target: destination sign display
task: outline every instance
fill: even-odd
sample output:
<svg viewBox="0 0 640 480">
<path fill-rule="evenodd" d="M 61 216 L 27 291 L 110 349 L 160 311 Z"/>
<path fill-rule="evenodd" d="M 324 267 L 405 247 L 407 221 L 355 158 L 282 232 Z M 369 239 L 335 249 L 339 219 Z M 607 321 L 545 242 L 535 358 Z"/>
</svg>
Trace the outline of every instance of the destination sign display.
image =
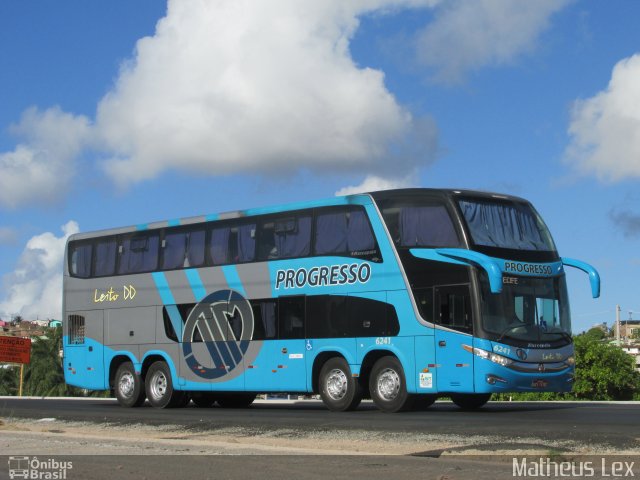
<svg viewBox="0 0 640 480">
<path fill-rule="evenodd" d="M 562 262 L 548 263 L 534 263 L 511 261 L 504 261 L 503 272 L 509 274 L 533 276 L 552 276 L 557 275 L 562 272 Z"/>
</svg>

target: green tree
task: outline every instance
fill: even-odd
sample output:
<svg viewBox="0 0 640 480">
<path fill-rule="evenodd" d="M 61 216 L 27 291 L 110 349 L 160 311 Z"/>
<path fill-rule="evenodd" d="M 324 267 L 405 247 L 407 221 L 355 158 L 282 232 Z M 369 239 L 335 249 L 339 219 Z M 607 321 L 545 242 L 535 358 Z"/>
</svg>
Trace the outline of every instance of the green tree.
<svg viewBox="0 0 640 480">
<path fill-rule="evenodd" d="M 24 375 L 25 381 L 23 388 L 23 395 L 44 396 L 59 396 L 71 393 L 64 380 L 64 376 L 62 368 L 62 360 L 60 356 L 60 351 L 62 344 L 62 328 L 59 327 L 55 328 L 48 328 L 45 332 L 45 338 L 32 338 L 31 362 L 26 366 Z"/>
<path fill-rule="evenodd" d="M 579 399 L 600 400 L 631 400 L 640 390 L 640 375 L 635 370 L 634 359 L 620 348 L 610 344 L 600 342 L 592 336 L 585 334 L 574 338 L 576 365 L 576 377 L 572 393 Z"/>
<path fill-rule="evenodd" d="M 587 331 L 584 335 L 595 340 L 601 340 L 605 338 L 606 334 L 602 329 L 598 327 L 594 327 Z"/>
<path fill-rule="evenodd" d="M 19 375 L 20 367 L 13 365 L 0 365 L 0 395 L 17 395 L 19 386 Z"/>
</svg>

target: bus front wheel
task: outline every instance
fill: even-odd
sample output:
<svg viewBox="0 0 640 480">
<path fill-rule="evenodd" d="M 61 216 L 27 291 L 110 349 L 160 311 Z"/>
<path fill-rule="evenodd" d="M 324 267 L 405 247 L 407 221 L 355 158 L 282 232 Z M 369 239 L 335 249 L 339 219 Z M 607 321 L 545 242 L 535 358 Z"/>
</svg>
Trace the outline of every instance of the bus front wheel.
<svg viewBox="0 0 640 480">
<path fill-rule="evenodd" d="M 145 391 L 141 377 L 137 375 L 131 362 L 123 362 L 118 368 L 115 375 L 113 388 L 116 397 L 120 405 L 124 407 L 139 407 L 145 402 Z"/>
<path fill-rule="evenodd" d="M 402 366 L 400 362 L 396 357 L 388 356 L 379 359 L 374 365 L 371 371 L 369 383 L 370 395 L 375 405 L 381 410 L 385 412 L 393 413 L 410 409 L 414 399 L 407 391 L 405 378 Z"/>
<path fill-rule="evenodd" d="M 171 373 L 167 364 L 163 361 L 156 361 L 148 369 L 145 379 L 145 388 L 147 397 L 152 406 L 158 408 L 168 408 L 176 406 L 184 405 L 185 393 L 180 391 L 175 391 L 172 384 Z"/>
<path fill-rule="evenodd" d="M 319 379 L 319 385 L 320 395 L 326 407 L 332 411 L 347 411 L 356 409 L 362 400 L 362 391 L 359 382 L 352 375 L 348 364 L 344 358 L 340 357 L 332 357 L 323 366 L 320 372 Z"/>
<path fill-rule="evenodd" d="M 479 408 L 483 406 L 488 402 L 491 397 L 491 393 L 486 394 L 451 394 L 451 398 L 454 404 L 455 404 L 462 409 L 467 410 L 471 410 Z"/>
</svg>

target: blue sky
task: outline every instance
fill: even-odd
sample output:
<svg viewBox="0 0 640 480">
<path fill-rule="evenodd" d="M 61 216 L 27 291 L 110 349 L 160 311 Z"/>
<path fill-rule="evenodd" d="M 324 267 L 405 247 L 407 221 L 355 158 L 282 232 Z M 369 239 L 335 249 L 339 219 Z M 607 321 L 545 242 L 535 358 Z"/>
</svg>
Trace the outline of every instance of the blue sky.
<svg viewBox="0 0 640 480">
<path fill-rule="evenodd" d="M 602 298 L 592 301 L 586 276 L 572 271 L 568 275 L 575 331 L 615 318 L 614 305 L 621 304 L 623 318 L 640 318 L 638 287 L 640 223 L 640 63 L 640 2 L 481 0 L 328 0 L 321 2 L 237 0 L 173 1 L 47 2 L 0 2 L 0 318 L 19 313 L 28 316 L 59 317 L 61 252 L 67 233 L 201 214 L 334 196 L 338 192 L 398 186 L 473 188 L 515 194 L 531 200 L 548 223 L 561 254 L 594 263 L 602 275 Z"/>
</svg>

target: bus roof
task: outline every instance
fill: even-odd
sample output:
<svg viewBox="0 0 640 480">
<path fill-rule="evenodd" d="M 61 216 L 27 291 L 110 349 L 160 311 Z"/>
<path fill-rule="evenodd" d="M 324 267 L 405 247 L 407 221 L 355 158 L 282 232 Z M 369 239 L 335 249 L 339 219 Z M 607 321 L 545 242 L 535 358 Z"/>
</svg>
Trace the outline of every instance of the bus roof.
<svg viewBox="0 0 640 480">
<path fill-rule="evenodd" d="M 339 196 L 316 200 L 240 210 L 188 217 L 165 220 L 135 225 L 79 233 L 71 235 L 67 241 L 81 240 L 109 235 L 125 234 L 175 226 L 186 226 L 211 221 L 232 219 L 290 211 L 329 206 L 354 205 L 367 205 L 372 203 L 372 198 L 378 201 L 389 199 L 394 197 L 421 196 L 428 195 L 432 197 L 453 198 L 457 196 L 507 200 L 517 202 L 528 202 L 524 199 L 514 196 L 490 192 L 456 189 L 411 188 L 386 190 L 343 196 Z"/>
</svg>

